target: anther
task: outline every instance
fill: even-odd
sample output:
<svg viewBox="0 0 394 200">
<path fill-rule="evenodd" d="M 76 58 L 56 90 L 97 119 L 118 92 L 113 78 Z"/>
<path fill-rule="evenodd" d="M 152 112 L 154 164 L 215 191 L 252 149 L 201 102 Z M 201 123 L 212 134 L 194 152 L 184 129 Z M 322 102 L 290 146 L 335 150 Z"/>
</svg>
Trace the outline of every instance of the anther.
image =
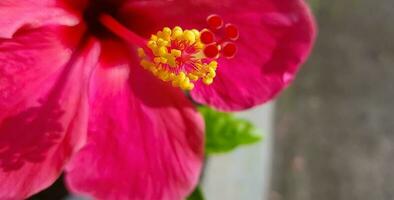
<svg viewBox="0 0 394 200">
<path fill-rule="evenodd" d="M 144 69 L 149 71 L 160 80 L 171 83 L 174 87 L 178 87 L 184 90 L 190 90 L 194 88 L 194 83 L 200 80 L 205 84 L 211 84 L 216 74 L 217 63 L 215 60 L 219 54 L 219 47 L 214 43 L 211 45 L 204 45 L 201 40 L 201 32 L 195 29 L 188 30 L 184 30 L 180 27 L 176 27 L 172 29 L 166 27 L 162 30 L 157 32 L 157 34 L 153 34 L 150 39 L 146 44 L 148 49 L 146 50 L 141 48 L 138 50 L 138 54 L 141 59 L 140 63 Z M 206 50 L 207 55 L 204 54 Z"/>
</svg>

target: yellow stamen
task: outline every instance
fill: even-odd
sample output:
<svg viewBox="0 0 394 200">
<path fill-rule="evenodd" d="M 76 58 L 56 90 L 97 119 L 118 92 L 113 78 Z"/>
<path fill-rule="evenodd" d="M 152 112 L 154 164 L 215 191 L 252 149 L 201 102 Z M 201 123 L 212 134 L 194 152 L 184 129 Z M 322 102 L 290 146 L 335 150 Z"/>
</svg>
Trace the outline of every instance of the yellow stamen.
<svg viewBox="0 0 394 200">
<path fill-rule="evenodd" d="M 204 45 L 200 39 L 200 31 L 195 29 L 189 30 L 183 30 L 181 27 L 177 26 L 172 29 L 165 27 L 162 30 L 151 36 L 147 43 L 147 46 L 151 52 L 146 52 L 141 48 L 138 49 L 138 55 L 141 59 L 140 63 L 143 68 L 149 71 L 158 78 L 163 81 L 171 83 L 174 87 L 178 87 L 184 90 L 192 90 L 197 82 L 201 80 L 204 84 L 211 85 L 216 75 L 217 63 L 215 59 L 206 58 L 203 53 Z"/>
</svg>

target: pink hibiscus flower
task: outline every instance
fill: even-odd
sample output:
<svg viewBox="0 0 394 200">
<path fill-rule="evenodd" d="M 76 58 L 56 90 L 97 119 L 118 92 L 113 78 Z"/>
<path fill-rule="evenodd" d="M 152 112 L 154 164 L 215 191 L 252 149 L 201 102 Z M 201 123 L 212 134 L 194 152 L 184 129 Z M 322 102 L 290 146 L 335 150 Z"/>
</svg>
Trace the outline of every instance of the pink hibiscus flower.
<svg viewBox="0 0 394 200">
<path fill-rule="evenodd" d="M 184 92 L 188 90 L 193 101 L 227 111 L 246 109 L 270 100 L 289 84 L 309 53 L 315 37 L 315 30 L 310 12 L 302 0 L 268 0 L 252 1 L 230 0 L 174 0 L 170 1 L 140 0 L 1 0 L 0 8 L 0 199 L 22 199 L 49 187 L 65 169 L 67 185 L 72 192 L 89 195 L 98 199 L 158 199 L 173 200 L 185 198 L 197 183 L 203 159 L 203 121 Z"/>
</svg>

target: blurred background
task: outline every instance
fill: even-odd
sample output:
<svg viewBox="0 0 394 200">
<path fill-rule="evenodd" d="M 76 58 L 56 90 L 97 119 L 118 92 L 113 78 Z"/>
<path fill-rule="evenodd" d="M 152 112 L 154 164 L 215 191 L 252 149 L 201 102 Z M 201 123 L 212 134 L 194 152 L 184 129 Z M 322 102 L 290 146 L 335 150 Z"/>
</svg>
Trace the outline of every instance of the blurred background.
<svg viewBox="0 0 394 200">
<path fill-rule="evenodd" d="M 319 26 L 319 37 L 311 58 L 301 71 L 295 82 L 278 100 L 275 107 L 273 167 L 269 200 L 394 200 L 394 61 L 394 0 L 388 0 L 314 0 L 311 1 Z"/>
</svg>

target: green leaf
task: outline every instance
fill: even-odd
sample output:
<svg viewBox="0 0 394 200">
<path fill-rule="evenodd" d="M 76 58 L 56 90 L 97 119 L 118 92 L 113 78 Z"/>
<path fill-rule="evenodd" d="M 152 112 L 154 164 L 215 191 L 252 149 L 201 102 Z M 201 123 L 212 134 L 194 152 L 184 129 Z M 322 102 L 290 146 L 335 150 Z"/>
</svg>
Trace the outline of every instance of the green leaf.
<svg viewBox="0 0 394 200">
<path fill-rule="evenodd" d="M 200 187 L 198 185 L 195 190 L 193 192 L 187 199 L 188 200 L 204 200 L 204 197 Z"/>
<path fill-rule="evenodd" d="M 215 111 L 209 108 L 205 107 L 200 107 L 199 109 L 203 116 L 205 120 L 206 128 L 206 154 L 223 153 L 231 151 L 238 147 L 242 145 L 247 145 L 255 143 L 261 140 L 260 136 L 256 135 L 256 128 L 247 120 L 234 117 L 232 114 Z"/>
</svg>

